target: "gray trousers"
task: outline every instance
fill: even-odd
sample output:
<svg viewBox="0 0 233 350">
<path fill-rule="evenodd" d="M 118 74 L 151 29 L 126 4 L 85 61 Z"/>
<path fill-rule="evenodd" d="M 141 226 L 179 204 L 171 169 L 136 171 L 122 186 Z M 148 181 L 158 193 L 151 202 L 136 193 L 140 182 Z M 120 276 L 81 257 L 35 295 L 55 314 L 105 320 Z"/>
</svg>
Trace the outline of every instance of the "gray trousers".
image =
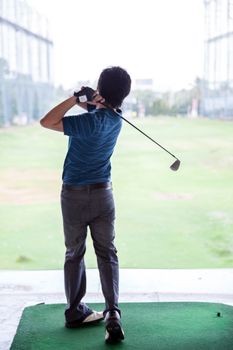
<svg viewBox="0 0 233 350">
<path fill-rule="evenodd" d="M 65 291 L 67 300 L 67 304 L 65 312 L 66 321 L 82 321 L 92 312 L 87 305 L 81 302 L 86 292 L 86 275 L 84 257 L 86 246 L 87 228 L 89 226 L 92 239 L 97 260 L 101 284 L 106 306 L 104 313 L 110 310 L 116 310 L 120 311 L 118 307 L 119 271 L 117 252 L 114 243 L 115 233 L 114 228 L 115 212 L 115 208 L 112 190 L 103 188 L 97 189 L 92 189 L 88 188 L 82 189 L 78 187 L 63 185 L 61 195 L 61 203 L 65 241 L 66 251 L 65 258 L 64 271 Z"/>
</svg>

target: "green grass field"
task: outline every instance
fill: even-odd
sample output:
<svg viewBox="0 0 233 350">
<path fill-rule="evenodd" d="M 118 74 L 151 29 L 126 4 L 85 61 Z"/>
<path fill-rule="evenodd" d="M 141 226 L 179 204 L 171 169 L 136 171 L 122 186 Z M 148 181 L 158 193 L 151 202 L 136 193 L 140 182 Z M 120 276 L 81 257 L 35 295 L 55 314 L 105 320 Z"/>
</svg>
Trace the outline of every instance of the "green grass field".
<svg viewBox="0 0 233 350">
<path fill-rule="evenodd" d="M 168 118 L 150 118 L 133 121 L 140 127 L 182 160 L 179 172 L 173 172 L 168 168 L 174 159 L 141 135 L 131 127 L 125 124 L 112 160 L 114 189 L 117 213 L 116 230 L 117 236 L 116 243 L 122 268 L 202 268 L 233 267 L 233 122 L 202 119 Z M 35 126 L 0 129 L 0 269 L 55 269 L 62 268 L 64 251 L 62 224 L 59 200 L 61 183 L 61 172 L 67 145 L 67 138 L 61 134 Z M 90 238 L 88 238 L 88 247 L 86 257 L 86 264 L 88 268 L 96 267 L 96 261 Z"/>
</svg>

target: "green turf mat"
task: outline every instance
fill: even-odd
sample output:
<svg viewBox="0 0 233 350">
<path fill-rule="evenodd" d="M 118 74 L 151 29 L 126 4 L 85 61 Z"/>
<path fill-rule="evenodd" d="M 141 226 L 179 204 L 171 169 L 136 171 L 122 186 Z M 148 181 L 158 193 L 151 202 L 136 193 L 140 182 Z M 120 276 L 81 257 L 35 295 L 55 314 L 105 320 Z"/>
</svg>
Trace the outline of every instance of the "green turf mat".
<svg viewBox="0 0 233 350">
<path fill-rule="evenodd" d="M 167 303 L 121 303 L 122 317 L 125 333 L 125 341 L 116 345 L 109 345 L 104 343 L 104 323 L 102 322 L 97 325 L 88 326 L 77 329 L 66 329 L 64 326 L 64 304 L 37 305 L 32 307 L 27 307 L 24 311 L 10 350 L 100 350 L 112 347 L 113 349 L 150 350 L 154 349 L 163 350 L 233 350 L 233 307 L 222 304 L 210 303 L 173 302 Z M 101 310 L 103 306 L 102 304 L 89 304 L 94 309 Z M 220 317 L 216 316 L 219 311 Z"/>
</svg>

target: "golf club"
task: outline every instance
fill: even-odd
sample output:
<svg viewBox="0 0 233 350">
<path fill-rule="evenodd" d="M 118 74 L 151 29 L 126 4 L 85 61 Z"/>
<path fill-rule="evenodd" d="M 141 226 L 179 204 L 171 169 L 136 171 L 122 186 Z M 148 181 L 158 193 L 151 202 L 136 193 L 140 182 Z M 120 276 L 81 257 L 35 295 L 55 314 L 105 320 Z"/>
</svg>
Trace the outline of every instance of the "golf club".
<svg viewBox="0 0 233 350">
<path fill-rule="evenodd" d="M 112 110 L 122 119 L 138 131 L 154 143 L 168 153 L 174 158 L 176 159 L 175 161 L 170 167 L 171 170 L 176 171 L 179 169 L 180 165 L 180 160 L 174 155 L 169 151 L 157 142 L 144 132 L 128 120 L 122 116 L 119 112 L 116 111 L 107 104 L 103 102 L 102 104 L 108 108 L 110 108 Z M 88 87 L 84 87 L 83 89 L 78 92 L 75 92 L 74 95 L 75 96 L 79 99 L 80 102 L 87 102 L 92 100 L 95 96 L 94 97 L 95 90 L 92 90 L 94 89 Z"/>
</svg>

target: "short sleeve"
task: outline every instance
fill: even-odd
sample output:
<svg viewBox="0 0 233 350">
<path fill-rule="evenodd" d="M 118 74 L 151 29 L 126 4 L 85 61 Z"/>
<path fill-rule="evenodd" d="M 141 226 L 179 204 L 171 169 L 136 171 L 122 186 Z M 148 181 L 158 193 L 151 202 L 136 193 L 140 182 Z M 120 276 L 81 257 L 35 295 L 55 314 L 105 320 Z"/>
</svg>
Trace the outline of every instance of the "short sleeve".
<svg viewBox="0 0 233 350">
<path fill-rule="evenodd" d="M 63 118 L 62 121 L 63 125 L 64 135 L 70 136 L 83 138 L 87 137 L 91 135 L 93 131 L 93 124 L 90 117 L 88 113 L 85 113 L 85 114 L 69 116 Z"/>
</svg>

